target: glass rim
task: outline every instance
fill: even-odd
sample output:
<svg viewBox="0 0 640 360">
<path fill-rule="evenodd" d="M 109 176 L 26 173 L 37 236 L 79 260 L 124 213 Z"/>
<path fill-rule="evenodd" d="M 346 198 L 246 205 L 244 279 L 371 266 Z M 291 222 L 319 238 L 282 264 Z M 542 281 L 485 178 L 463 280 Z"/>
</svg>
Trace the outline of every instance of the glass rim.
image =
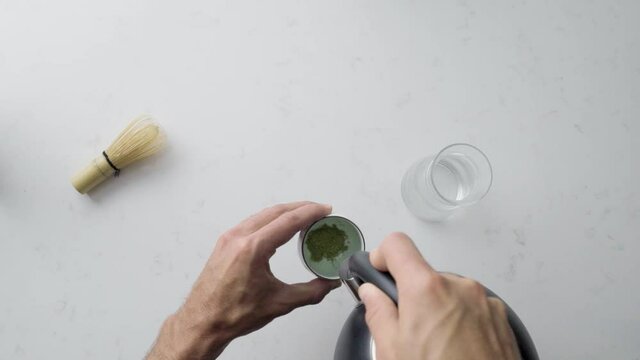
<svg viewBox="0 0 640 360">
<path fill-rule="evenodd" d="M 467 143 L 454 143 L 449 145 L 448 145 L 439 151 L 435 156 L 429 165 L 429 181 L 436 193 L 441 199 L 450 204 L 456 206 L 460 206 L 465 205 L 464 198 L 461 200 L 452 200 L 442 195 L 442 194 L 438 188 L 435 184 L 434 178 L 433 165 L 436 164 L 439 159 L 443 154 L 446 151 L 453 147 L 461 146 L 470 148 L 474 150 L 480 154 L 484 159 L 488 167 L 489 171 L 489 182 L 484 192 L 476 201 L 480 200 L 486 196 L 490 189 L 493 181 L 493 172 L 491 164 L 488 158 L 484 152 L 477 147 L 471 144 Z"/>
<path fill-rule="evenodd" d="M 318 223 L 328 218 L 338 218 L 345 221 L 351 225 L 357 232 L 360 238 L 361 246 L 359 251 L 366 251 L 366 244 L 364 236 L 360 228 L 353 221 L 346 217 L 338 214 L 330 214 L 315 221 L 305 229 L 300 232 L 299 239 L 299 252 L 298 254 L 304 265 L 307 269 L 309 271 L 318 277 L 329 280 L 339 280 L 341 275 L 332 276 L 328 276 L 320 274 L 314 270 L 308 262 L 304 254 L 304 244 L 307 238 L 307 234 L 312 227 Z"/>
</svg>

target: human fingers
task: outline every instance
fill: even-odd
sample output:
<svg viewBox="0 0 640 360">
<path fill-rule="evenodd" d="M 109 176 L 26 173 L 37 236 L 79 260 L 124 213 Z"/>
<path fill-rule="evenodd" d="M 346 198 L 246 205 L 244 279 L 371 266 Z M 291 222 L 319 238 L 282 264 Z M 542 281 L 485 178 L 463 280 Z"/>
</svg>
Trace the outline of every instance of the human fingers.
<svg viewBox="0 0 640 360">
<path fill-rule="evenodd" d="M 274 220 L 286 212 L 291 211 L 308 204 L 313 203 L 309 201 L 299 201 L 297 202 L 283 203 L 268 207 L 255 214 L 252 215 L 235 226 L 228 231 L 229 234 L 237 236 L 245 236 L 253 233 Z"/>
<path fill-rule="evenodd" d="M 379 270 L 390 272 L 400 287 L 405 287 L 411 284 L 416 275 L 422 273 L 434 274 L 435 272 L 432 268 L 422 256 L 411 239 L 405 233 L 396 232 L 387 236 L 379 247 L 373 250 L 370 254 L 370 260 L 373 266 Z"/>
<path fill-rule="evenodd" d="M 283 292 L 286 299 L 287 307 L 292 310 L 298 307 L 320 303 L 330 291 L 337 288 L 341 285 L 340 281 L 317 278 L 307 282 L 286 285 L 285 289 Z"/>
<path fill-rule="evenodd" d="M 322 204 L 310 203 L 284 213 L 251 235 L 257 240 L 264 251 L 274 252 L 276 248 L 282 245 L 291 239 L 295 233 L 309 226 L 315 221 L 331 213 L 331 206 Z"/>
<path fill-rule="evenodd" d="M 389 354 L 393 351 L 393 339 L 398 336 L 398 321 L 399 316 L 397 307 L 389 297 L 377 287 L 369 283 L 364 283 L 359 287 L 358 292 L 361 299 L 365 306 L 365 319 L 376 344 L 378 358 L 387 358 Z"/>
</svg>

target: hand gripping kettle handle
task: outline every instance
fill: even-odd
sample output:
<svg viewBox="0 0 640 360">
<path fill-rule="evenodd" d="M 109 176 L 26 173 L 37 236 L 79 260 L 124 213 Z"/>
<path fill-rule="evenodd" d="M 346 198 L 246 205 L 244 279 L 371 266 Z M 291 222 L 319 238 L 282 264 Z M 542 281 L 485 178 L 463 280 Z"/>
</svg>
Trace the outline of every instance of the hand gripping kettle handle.
<svg viewBox="0 0 640 360">
<path fill-rule="evenodd" d="M 357 286 L 351 291 L 355 291 L 354 295 L 357 295 L 357 287 L 363 283 L 367 282 L 376 286 L 392 299 L 397 306 L 398 302 L 398 291 L 394 280 L 391 274 L 375 269 L 370 262 L 368 252 L 361 251 L 354 254 L 341 265 L 340 272 L 340 276 L 342 280 L 355 285 L 349 285 L 350 287 Z M 507 310 L 509 323 L 513 331 L 523 360 L 538 360 L 539 358 L 534 344 L 525 326 L 515 312 L 505 303 Z M 488 296 L 499 298 L 495 293 L 485 287 L 485 290 Z"/>
</svg>

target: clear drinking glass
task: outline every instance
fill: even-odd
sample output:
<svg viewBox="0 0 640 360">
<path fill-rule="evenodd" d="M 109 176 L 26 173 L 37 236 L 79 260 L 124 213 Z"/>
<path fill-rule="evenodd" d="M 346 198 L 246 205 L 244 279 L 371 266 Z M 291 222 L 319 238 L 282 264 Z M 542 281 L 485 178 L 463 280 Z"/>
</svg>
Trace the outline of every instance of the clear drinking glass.
<svg viewBox="0 0 640 360">
<path fill-rule="evenodd" d="M 403 177 L 401 189 L 403 201 L 410 211 L 420 219 L 431 221 L 440 221 L 446 219 L 458 208 L 475 204 L 487 194 L 492 182 L 492 169 L 489 161 L 485 154 L 476 147 L 469 144 L 458 143 L 450 145 L 441 150 L 438 154 L 420 159 L 411 166 Z"/>
</svg>

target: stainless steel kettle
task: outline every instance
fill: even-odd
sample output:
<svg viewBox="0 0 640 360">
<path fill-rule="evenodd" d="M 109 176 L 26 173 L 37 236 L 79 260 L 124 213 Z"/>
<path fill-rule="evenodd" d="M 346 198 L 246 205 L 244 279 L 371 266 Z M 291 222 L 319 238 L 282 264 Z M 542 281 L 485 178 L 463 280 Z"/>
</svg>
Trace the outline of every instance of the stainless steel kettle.
<svg viewBox="0 0 640 360">
<path fill-rule="evenodd" d="M 340 270 L 340 278 L 355 298 L 357 305 L 344 324 L 336 345 L 334 360 L 369 360 L 376 359 L 374 342 L 365 321 L 365 309 L 358 295 L 358 287 L 365 282 L 371 283 L 379 288 L 397 304 L 398 300 L 398 292 L 393 278 L 387 273 L 380 272 L 371 265 L 368 252 L 361 251 L 354 254 L 342 263 Z M 526 328 L 514 311 L 507 304 L 508 318 L 509 324 L 513 330 L 521 356 L 523 360 L 539 360 L 535 346 Z M 495 293 L 485 288 L 487 296 L 498 297 Z"/>
</svg>

